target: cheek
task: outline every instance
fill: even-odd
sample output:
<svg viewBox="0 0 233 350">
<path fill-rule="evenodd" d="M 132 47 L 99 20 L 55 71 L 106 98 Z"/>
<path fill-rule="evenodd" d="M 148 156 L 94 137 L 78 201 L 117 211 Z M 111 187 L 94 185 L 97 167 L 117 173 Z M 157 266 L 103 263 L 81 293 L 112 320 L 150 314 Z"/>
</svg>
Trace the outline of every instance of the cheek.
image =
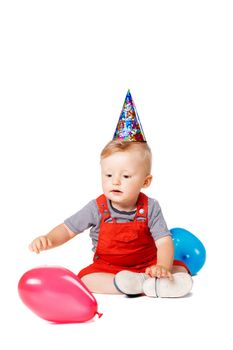
<svg viewBox="0 0 233 350">
<path fill-rule="evenodd" d="M 141 184 L 141 180 L 140 182 L 137 178 L 137 180 L 133 181 L 131 185 L 131 187 L 136 188 L 141 188 L 142 187 Z"/>
<path fill-rule="evenodd" d="M 131 182 L 126 182 L 125 185 L 126 188 L 133 189 L 138 187 L 137 184 L 137 182 L 133 181 L 129 181 Z"/>
<path fill-rule="evenodd" d="M 102 181 L 102 185 L 106 187 L 109 186 L 110 181 L 108 180 L 110 179 L 103 178 Z"/>
</svg>

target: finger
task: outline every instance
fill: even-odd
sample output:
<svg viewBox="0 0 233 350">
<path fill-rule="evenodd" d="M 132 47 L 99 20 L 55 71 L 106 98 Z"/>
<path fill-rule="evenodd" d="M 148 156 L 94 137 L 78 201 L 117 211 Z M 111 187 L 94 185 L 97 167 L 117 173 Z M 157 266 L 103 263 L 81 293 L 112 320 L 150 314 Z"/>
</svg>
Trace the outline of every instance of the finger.
<svg viewBox="0 0 233 350">
<path fill-rule="evenodd" d="M 150 275 L 152 278 L 156 277 L 156 270 L 153 270 Z"/>
<path fill-rule="evenodd" d="M 157 277 L 158 271 L 160 271 L 156 268 L 152 268 L 154 269 L 151 269 L 151 277 Z"/>
<path fill-rule="evenodd" d="M 146 268 L 145 273 L 145 274 L 149 275 L 150 271 L 150 268 Z"/>
<path fill-rule="evenodd" d="M 170 280 L 172 281 L 173 280 L 173 276 L 169 270 L 167 274 L 169 279 Z"/>
<path fill-rule="evenodd" d="M 42 248 L 42 244 L 40 240 L 36 240 L 34 244 L 35 248 L 36 248 L 36 252 L 40 253 L 39 252 L 44 248 Z"/>
<path fill-rule="evenodd" d="M 47 243 L 47 238 L 45 237 L 41 237 L 40 240 L 41 245 L 41 249 L 46 249 L 48 244 Z"/>
<path fill-rule="evenodd" d="M 35 242 L 33 241 L 31 245 L 32 249 L 32 251 L 38 254 L 39 254 L 39 251 L 37 247 Z"/>
<path fill-rule="evenodd" d="M 35 251 L 34 241 L 32 241 L 31 246 L 30 244 L 32 251 Z"/>
<path fill-rule="evenodd" d="M 149 276 L 150 274 L 150 277 L 153 277 L 151 278 L 155 277 L 155 271 L 152 267 L 150 270 Z"/>
<path fill-rule="evenodd" d="M 153 267 L 152 269 L 150 266 L 149 271 L 149 276 L 152 277 L 153 277 L 154 273 Z"/>
<path fill-rule="evenodd" d="M 47 242 L 49 247 L 52 247 L 52 243 L 50 239 L 48 237 Z"/>
<path fill-rule="evenodd" d="M 161 273 L 161 277 L 166 277 L 167 275 L 167 270 L 164 268 L 162 268 Z"/>
</svg>

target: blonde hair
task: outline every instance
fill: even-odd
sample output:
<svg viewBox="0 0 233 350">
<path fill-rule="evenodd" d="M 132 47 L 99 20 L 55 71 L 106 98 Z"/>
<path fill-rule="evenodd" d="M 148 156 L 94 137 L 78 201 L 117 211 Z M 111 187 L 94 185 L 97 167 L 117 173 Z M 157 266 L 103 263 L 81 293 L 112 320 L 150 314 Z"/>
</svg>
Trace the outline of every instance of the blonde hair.
<svg viewBox="0 0 233 350">
<path fill-rule="evenodd" d="M 100 156 L 102 160 L 103 159 L 106 158 L 112 154 L 116 152 L 120 152 L 129 151 L 134 149 L 138 149 L 141 152 L 142 156 L 142 160 L 144 164 L 147 175 L 150 175 L 152 166 L 152 153 L 150 148 L 147 142 L 127 141 L 115 140 L 111 140 L 113 141 L 108 142 L 106 146 L 103 149 Z"/>
</svg>

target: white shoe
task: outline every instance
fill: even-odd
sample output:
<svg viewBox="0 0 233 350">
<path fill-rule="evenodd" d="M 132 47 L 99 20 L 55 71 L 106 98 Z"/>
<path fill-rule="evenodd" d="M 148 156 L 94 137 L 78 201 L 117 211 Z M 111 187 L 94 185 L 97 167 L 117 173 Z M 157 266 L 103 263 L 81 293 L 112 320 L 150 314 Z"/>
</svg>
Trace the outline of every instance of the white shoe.
<svg viewBox="0 0 233 350">
<path fill-rule="evenodd" d="M 163 297 L 167 298 L 172 297 L 182 297 L 186 295 L 191 291 L 193 283 L 193 281 L 191 277 L 188 273 L 183 272 L 173 273 L 173 280 L 169 280 L 168 278 L 150 278 L 143 282 L 143 290 L 144 294 L 150 297 Z"/>
<path fill-rule="evenodd" d="M 115 275 L 114 280 L 114 284 L 118 291 L 122 293 L 130 296 L 134 295 L 138 295 L 143 293 L 143 285 L 144 281 L 150 277 L 145 274 L 146 273 L 139 273 L 133 272 L 126 270 L 122 270 Z"/>
</svg>

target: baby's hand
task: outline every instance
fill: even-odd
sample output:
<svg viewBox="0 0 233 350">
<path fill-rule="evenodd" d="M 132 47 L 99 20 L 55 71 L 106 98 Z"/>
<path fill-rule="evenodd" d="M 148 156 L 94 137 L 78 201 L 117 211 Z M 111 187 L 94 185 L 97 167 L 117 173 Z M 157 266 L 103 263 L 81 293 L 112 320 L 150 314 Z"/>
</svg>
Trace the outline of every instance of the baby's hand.
<svg viewBox="0 0 233 350">
<path fill-rule="evenodd" d="M 173 280 L 173 276 L 172 276 L 171 272 L 164 267 L 160 265 L 154 265 L 147 268 L 146 267 L 145 273 L 151 277 L 155 277 L 159 278 L 163 277 L 170 278 L 168 279 Z"/>
<path fill-rule="evenodd" d="M 38 254 L 41 252 L 39 251 L 45 250 L 51 247 L 52 247 L 52 243 L 50 239 L 45 236 L 40 236 L 38 237 L 32 241 L 33 242 L 29 245 L 29 249 L 33 252 L 37 253 Z"/>
</svg>

